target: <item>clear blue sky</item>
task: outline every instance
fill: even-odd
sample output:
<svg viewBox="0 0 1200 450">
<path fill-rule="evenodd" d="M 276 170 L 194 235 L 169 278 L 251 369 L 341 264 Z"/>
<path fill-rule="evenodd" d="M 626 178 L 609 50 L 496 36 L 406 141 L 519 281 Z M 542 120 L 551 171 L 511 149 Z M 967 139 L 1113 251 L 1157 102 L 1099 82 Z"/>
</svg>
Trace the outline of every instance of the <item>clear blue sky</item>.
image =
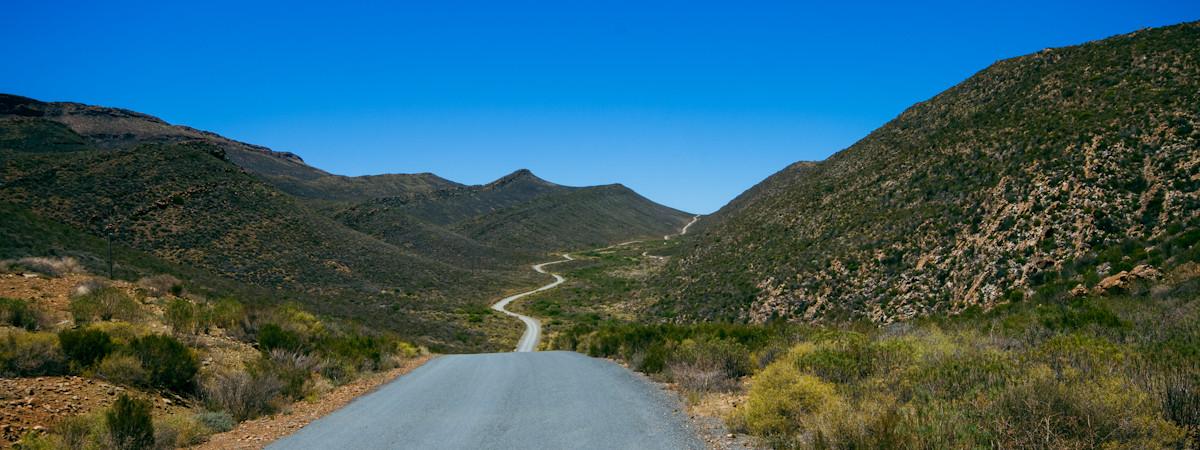
<svg viewBox="0 0 1200 450">
<path fill-rule="evenodd" d="M 275 149 L 297 152 L 314 166 L 345 175 L 428 171 L 464 183 L 484 183 L 519 168 L 528 168 L 546 179 L 573 186 L 621 182 L 664 204 L 699 213 L 710 212 L 770 174 L 797 160 L 818 160 L 845 148 L 913 103 L 928 98 L 1000 59 L 1154 26 L 1200 19 L 1200 1 L 947 2 L 917 6 L 862 2 L 548 1 L 312 2 L 258 3 L 211 1 L 185 6 L 176 2 L 18 1 L 7 1 L 0 16 L 0 91 L 34 97 L 123 107 Z"/>
</svg>

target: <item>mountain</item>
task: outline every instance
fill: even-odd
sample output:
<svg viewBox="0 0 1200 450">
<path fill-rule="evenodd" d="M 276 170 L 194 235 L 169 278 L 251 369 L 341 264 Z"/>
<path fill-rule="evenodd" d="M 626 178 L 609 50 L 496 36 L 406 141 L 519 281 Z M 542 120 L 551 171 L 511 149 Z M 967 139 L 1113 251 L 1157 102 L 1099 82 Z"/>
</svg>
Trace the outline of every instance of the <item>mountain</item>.
<svg viewBox="0 0 1200 450">
<path fill-rule="evenodd" d="M 0 94 L 0 117 L 5 118 L 7 129 L 20 120 L 20 127 L 37 127 L 49 131 L 50 126 L 60 131 L 71 130 L 87 143 L 101 149 L 129 149 L 145 143 L 170 143 L 202 141 L 223 150 L 229 161 L 257 175 L 283 191 L 299 197 L 326 200 L 363 200 L 376 197 L 448 188 L 459 184 L 430 174 L 392 174 L 358 177 L 334 175 L 308 165 L 295 153 L 273 151 L 267 148 L 230 139 L 208 132 L 168 123 L 156 117 L 123 109 L 64 102 L 44 102 L 20 96 Z M 27 145 L 26 149 L 39 149 L 38 145 Z"/>
<path fill-rule="evenodd" d="M 38 214 L 102 237 L 110 232 L 116 240 L 176 262 L 196 266 L 233 279 L 270 287 L 301 286 L 311 289 L 344 288 L 362 292 L 402 286 L 441 286 L 465 275 L 453 268 L 389 245 L 340 225 L 224 160 L 222 150 L 202 141 L 165 144 L 142 144 L 130 150 L 99 150 L 9 155 L 0 167 L 0 201 L 21 205 Z"/>
<path fill-rule="evenodd" d="M 1059 298 L 1097 288 L 1101 281 L 1142 264 L 1164 270 L 1200 258 L 1200 126 L 1200 22 L 1140 31 L 1072 47 L 1047 50 L 997 63 L 927 101 L 916 104 L 857 143 L 823 161 L 790 165 L 701 222 L 687 252 L 670 263 L 659 283 L 664 291 L 657 313 L 681 322 L 718 318 L 753 322 L 857 317 L 884 323 L 937 312 L 958 312 L 975 305 L 986 307 L 1030 297 Z"/>
<path fill-rule="evenodd" d="M 482 306 L 509 289 L 536 283 L 538 276 L 526 267 L 547 253 L 669 233 L 681 226 L 688 214 L 655 204 L 622 187 L 562 187 L 522 170 L 483 186 L 467 186 L 429 174 L 395 174 L 359 177 L 333 175 L 305 164 L 299 156 L 240 142 L 126 110 L 69 103 L 49 103 L 12 95 L 0 95 L 0 212 L 10 218 L 0 229 L 0 256 L 76 255 L 93 269 L 104 266 L 96 241 L 113 236 L 118 276 L 168 272 L 199 285 L 196 290 L 255 296 L 265 301 L 298 300 L 318 312 L 359 318 L 373 325 L 398 330 L 422 343 L 446 350 L 495 350 L 509 345 L 494 338 L 513 324 L 502 318 L 479 317 Z"/>
<path fill-rule="evenodd" d="M 488 260 L 498 258 L 527 258 L 558 249 L 596 247 L 635 237 L 655 237 L 675 232 L 689 220 L 689 214 L 651 202 L 622 185 L 583 187 L 562 186 L 541 179 L 528 170 L 522 169 L 486 185 L 464 186 L 401 197 L 386 197 L 362 203 L 339 212 L 336 217 L 351 227 L 398 245 L 417 245 L 435 240 L 421 238 L 436 230 L 454 238 L 437 240 L 442 243 L 455 242 L 451 247 L 494 248 L 497 253 L 485 254 L 461 250 L 485 267 Z"/>
</svg>

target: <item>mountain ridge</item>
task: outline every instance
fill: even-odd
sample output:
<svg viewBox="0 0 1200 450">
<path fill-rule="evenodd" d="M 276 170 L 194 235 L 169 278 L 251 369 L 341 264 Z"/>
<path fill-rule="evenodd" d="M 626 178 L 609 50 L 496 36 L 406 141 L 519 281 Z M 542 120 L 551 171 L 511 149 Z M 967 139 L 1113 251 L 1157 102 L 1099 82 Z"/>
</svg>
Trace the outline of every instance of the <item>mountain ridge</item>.
<svg viewBox="0 0 1200 450">
<path fill-rule="evenodd" d="M 699 321 L 717 318 L 756 322 L 854 317 L 885 323 L 940 312 L 958 312 L 973 306 L 987 307 L 1027 297 L 1055 298 L 1080 285 L 1083 290 L 1138 263 L 1170 267 L 1191 258 L 1190 235 L 1200 223 L 1200 152 L 1197 148 L 1200 104 L 1200 63 L 1193 49 L 1200 48 L 1200 22 L 1138 32 L 1000 61 L 928 100 L 917 103 L 852 146 L 818 163 L 795 163 L 750 190 L 702 223 L 689 251 L 672 261 L 659 283 L 666 288 L 657 312 L 676 321 Z"/>
</svg>

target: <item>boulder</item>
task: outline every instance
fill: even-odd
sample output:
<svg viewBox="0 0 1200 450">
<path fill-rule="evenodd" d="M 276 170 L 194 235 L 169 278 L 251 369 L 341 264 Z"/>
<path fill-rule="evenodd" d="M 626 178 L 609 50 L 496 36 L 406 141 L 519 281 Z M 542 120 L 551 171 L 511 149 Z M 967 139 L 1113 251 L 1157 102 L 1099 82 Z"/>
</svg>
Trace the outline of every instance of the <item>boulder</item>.
<svg viewBox="0 0 1200 450">
<path fill-rule="evenodd" d="M 1129 288 L 1135 281 L 1144 280 L 1155 280 L 1161 278 L 1162 272 L 1153 266 L 1141 264 L 1128 271 L 1123 271 L 1103 279 L 1099 282 L 1093 290 L 1094 293 L 1099 294 L 1115 290 L 1121 290 Z"/>
</svg>

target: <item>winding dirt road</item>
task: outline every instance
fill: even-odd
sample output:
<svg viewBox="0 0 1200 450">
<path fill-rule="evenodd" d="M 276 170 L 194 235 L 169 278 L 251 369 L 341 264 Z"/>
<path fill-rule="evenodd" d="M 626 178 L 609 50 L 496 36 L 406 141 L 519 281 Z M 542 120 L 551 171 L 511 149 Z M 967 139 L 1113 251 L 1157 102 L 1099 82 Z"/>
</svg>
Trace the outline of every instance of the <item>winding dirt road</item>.
<svg viewBox="0 0 1200 450">
<path fill-rule="evenodd" d="M 541 325 L 539 319 L 506 310 L 506 306 L 516 300 L 529 295 L 554 288 L 564 282 L 565 278 L 558 274 L 550 273 L 556 280 L 534 290 L 513 295 L 505 298 L 492 305 L 492 309 L 517 318 L 526 324 L 526 328 L 514 352 L 535 352 L 541 336 Z M 539 273 L 548 273 L 544 270 L 545 266 L 574 260 L 569 254 L 562 254 L 565 259 L 538 264 L 531 267 Z"/>
</svg>

